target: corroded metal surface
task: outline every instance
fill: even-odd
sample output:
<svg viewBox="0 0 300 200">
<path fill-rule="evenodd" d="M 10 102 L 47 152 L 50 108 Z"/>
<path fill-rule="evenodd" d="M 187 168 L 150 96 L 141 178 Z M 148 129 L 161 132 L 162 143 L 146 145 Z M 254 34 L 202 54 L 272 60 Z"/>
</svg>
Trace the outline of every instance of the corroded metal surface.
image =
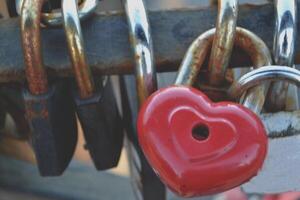
<svg viewBox="0 0 300 200">
<path fill-rule="evenodd" d="M 215 25 L 217 12 L 217 8 L 212 7 L 193 10 L 177 10 L 149 12 L 149 19 L 152 30 L 154 45 L 154 54 L 158 71 L 173 71 L 177 70 L 185 52 L 192 41 L 199 35 Z M 83 23 L 83 34 L 86 42 L 87 58 L 94 74 L 120 74 L 133 72 L 134 61 L 130 49 L 130 44 L 128 37 L 126 18 L 123 13 L 104 12 L 97 12 L 95 16 Z M 18 24 L 19 26 L 19 19 L 9 19 L 7 20 L 0 20 L 0 44 L 4 47 L 0 49 L 0 82 L 19 81 L 24 81 L 24 66 L 21 48 L 15 48 L 21 45 Z M 48 69 L 49 75 L 54 76 L 72 76 L 72 70 L 67 55 L 67 47 L 64 34 L 62 29 L 44 29 L 42 32 L 43 48 L 45 64 Z M 270 49 L 272 46 L 272 37 L 274 29 L 274 21 L 270 20 L 270 16 L 274 16 L 273 4 L 255 6 L 241 5 L 239 8 L 239 16 L 237 24 L 254 32 L 266 42 Z M 229 66 L 233 67 L 249 65 L 251 64 L 248 57 L 241 51 L 237 50 Z M 296 52 L 296 64 L 300 61 L 300 52 Z M 295 49 L 300 49 L 300 42 Z M 199 24 L 199 19 L 203 19 Z"/>
<path fill-rule="evenodd" d="M 41 175 L 48 176 L 54 176 L 61 175 L 71 160 L 77 143 L 77 127 L 74 109 L 67 81 L 61 83 L 57 80 L 48 87 L 48 83 L 46 71 L 44 67 L 41 50 L 40 23 L 42 5 L 44 1 L 40 0 L 25 0 L 22 8 L 21 27 L 21 31 L 26 68 L 26 74 L 29 90 L 25 84 L 23 87 L 23 96 L 25 107 L 25 115 L 32 133 L 31 140 Z"/>
<path fill-rule="evenodd" d="M 175 84 L 180 85 L 193 85 L 201 68 L 202 67 L 206 56 L 211 45 L 216 29 L 210 29 L 210 30 L 202 34 L 192 43 L 187 52 L 180 67 L 178 75 L 175 80 Z M 247 30 L 239 27 L 237 27 L 235 41 L 234 45 L 244 50 L 250 56 L 253 63 L 254 68 L 258 68 L 262 66 L 271 64 L 271 56 L 269 51 L 264 42 L 258 37 L 254 34 Z M 251 89 L 247 91 L 247 95 L 242 102 L 245 106 L 257 113 L 261 112 L 265 98 L 265 94 L 266 86 L 262 85 Z"/>
<path fill-rule="evenodd" d="M 21 23 L 22 42 L 26 67 L 25 70 L 29 89 L 32 94 L 37 95 L 46 93 L 48 90 L 48 84 L 46 70 L 44 67 L 41 52 L 41 40 L 39 24 L 41 15 L 39 11 L 41 10 L 44 1 L 40 0 L 36 0 L 34 1 L 25 1 L 23 4 Z"/>
<path fill-rule="evenodd" d="M 208 68 L 210 73 L 209 78 L 209 84 L 219 86 L 224 82 L 226 70 L 228 66 L 230 60 L 235 37 L 236 25 L 238 14 L 238 0 L 225 0 L 223 1 L 219 1 L 218 10 L 219 8 L 216 26 L 216 33 L 215 33 L 209 62 L 209 66 Z"/>
</svg>

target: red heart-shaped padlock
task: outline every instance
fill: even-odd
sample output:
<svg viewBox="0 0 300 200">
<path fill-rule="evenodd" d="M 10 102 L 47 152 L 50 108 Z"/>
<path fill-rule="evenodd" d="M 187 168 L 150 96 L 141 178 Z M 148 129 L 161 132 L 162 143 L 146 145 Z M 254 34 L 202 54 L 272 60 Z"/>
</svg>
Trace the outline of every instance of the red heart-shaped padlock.
<svg viewBox="0 0 300 200">
<path fill-rule="evenodd" d="M 177 86 L 172 86 L 158 91 L 149 97 L 142 107 L 138 117 L 138 132 L 140 144 L 148 160 L 156 172 L 162 180 L 168 187 L 181 196 L 189 197 L 201 195 L 205 195 L 222 192 L 237 186 L 247 181 L 252 177 L 256 175 L 262 166 L 267 150 L 267 136 L 263 125 L 259 118 L 252 112 L 248 109 L 238 104 L 229 102 L 213 103 L 201 92 L 193 88 Z"/>
</svg>

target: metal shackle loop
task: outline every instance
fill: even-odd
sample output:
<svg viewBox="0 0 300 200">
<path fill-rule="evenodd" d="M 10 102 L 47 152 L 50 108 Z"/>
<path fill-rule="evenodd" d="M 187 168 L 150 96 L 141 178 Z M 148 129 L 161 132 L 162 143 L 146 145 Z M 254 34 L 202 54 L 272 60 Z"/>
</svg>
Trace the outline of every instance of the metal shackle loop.
<svg viewBox="0 0 300 200">
<path fill-rule="evenodd" d="M 233 83 L 228 92 L 231 97 L 236 98 L 240 97 L 244 93 L 248 90 L 261 84 L 267 81 L 270 81 L 279 80 L 287 82 L 292 83 L 300 87 L 300 71 L 296 69 L 284 66 L 264 66 L 264 67 L 257 69 L 254 70 L 244 75 L 237 81 Z"/>
<path fill-rule="evenodd" d="M 99 0 L 83 0 L 79 7 L 78 13 L 80 20 L 84 20 L 89 17 L 93 14 L 97 7 L 98 3 Z M 42 13 L 41 16 L 41 21 L 43 25 L 51 27 L 59 26 L 63 24 L 63 17 L 61 12 L 57 11 L 57 12 L 46 13 Z M 16 0 L 16 3 L 17 13 L 20 13 L 21 8 L 24 0 Z"/>
<path fill-rule="evenodd" d="M 84 45 L 80 22 L 78 14 L 78 10 L 76 0 L 62 0 L 62 4 L 63 22 L 67 40 L 69 52 L 78 87 L 79 91 L 80 98 L 87 98 L 93 95 L 95 88 L 93 79 L 92 74 L 87 62 Z"/>
<path fill-rule="evenodd" d="M 175 81 L 175 85 L 186 85 L 190 86 L 194 83 L 206 57 L 211 44 L 213 40 L 215 29 L 211 29 L 202 34 L 192 43 L 187 52 L 182 62 L 178 73 Z M 235 41 L 234 45 L 246 51 L 246 52 L 250 57 L 253 63 L 253 68 L 258 68 L 267 65 L 271 65 L 272 61 L 271 55 L 268 48 L 264 42 L 257 36 L 251 32 L 243 28 L 237 27 Z M 259 86 L 252 89 L 249 93 L 245 99 L 244 104 L 249 108 L 255 111 L 262 108 L 265 96 L 265 86 Z"/>
<path fill-rule="evenodd" d="M 185 55 L 180 67 L 175 81 L 175 85 L 192 85 L 195 81 L 204 62 L 212 43 L 213 39 L 216 29 L 214 28 L 205 32 L 198 37 L 190 46 L 188 50 Z M 266 65 L 266 63 L 271 64 L 271 56 L 267 46 L 260 38 L 253 33 L 241 27 L 236 27 L 236 34 L 234 46 L 238 47 L 246 51 L 246 53 L 250 56 L 255 69 L 256 68 Z"/>
<path fill-rule="evenodd" d="M 295 48 L 297 33 L 297 0 L 291 0 L 287 1 L 285 0 L 274 0 L 275 10 L 275 30 L 273 48 L 273 52 L 274 60 L 276 65 L 282 65 L 286 66 L 293 67 L 294 61 L 294 56 Z M 286 106 L 286 102 L 288 87 L 289 83 L 279 82 L 275 82 L 270 85 L 269 93 L 267 97 L 267 102 L 272 111 L 277 111 L 284 110 Z"/>
<path fill-rule="evenodd" d="M 220 86 L 225 79 L 225 75 L 230 59 L 234 42 L 238 12 L 238 0 L 219 0 L 218 7 L 218 14 L 216 28 L 216 33 L 215 33 L 208 67 L 209 73 L 209 82 L 211 85 Z"/>
<path fill-rule="evenodd" d="M 40 27 L 41 11 L 44 0 L 24 0 L 23 5 L 21 12 L 21 32 L 23 52 L 24 52 L 25 70 L 26 76 L 30 93 L 34 95 L 38 95 L 46 93 L 48 90 L 48 85 L 47 74 L 45 69 L 41 52 L 41 38 Z"/>
<path fill-rule="evenodd" d="M 132 47 L 134 51 L 135 65 L 136 82 L 137 86 L 138 100 L 140 105 L 145 101 L 147 97 L 157 90 L 156 70 L 154 65 L 153 48 L 151 33 L 147 15 L 143 0 L 124 0 L 124 5 L 126 12 L 128 21 L 130 40 Z"/>
</svg>

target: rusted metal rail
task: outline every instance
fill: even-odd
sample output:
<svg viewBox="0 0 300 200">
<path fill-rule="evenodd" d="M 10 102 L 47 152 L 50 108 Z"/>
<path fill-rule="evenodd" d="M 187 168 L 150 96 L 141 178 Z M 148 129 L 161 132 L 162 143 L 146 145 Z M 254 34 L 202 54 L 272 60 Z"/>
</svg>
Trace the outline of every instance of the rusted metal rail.
<svg viewBox="0 0 300 200">
<path fill-rule="evenodd" d="M 153 35 L 155 58 L 158 71 L 173 71 L 177 69 L 190 43 L 200 34 L 214 26 L 217 13 L 217 7 L 209 7 L 195 10 L 183 10 L 161 11 L 150 12 L 149 14 Z M 128 33 L 128 29 L 126 19 L 124 13 L 109 13 L 97 12 L 94 17 L 83 23 L 83 30 L 86 46 L 88 60 L 94 72 L 98 74 L 114 74 L 131 73 L 134 65 L 133 55 L 131 54 Z M 24 80 L 24 69 L 23 56 L 21 48 L 19 24 L 19 19 L 2 19 L 0 22 L 0 43 L 2 48 L 0 50 L 0 82 L 20 81 Z M 44 59 L 50 75 L 59 76 L 68 76 L 72 75 L 71 65 L 69 61 L 66 43 L 63 28 L 55 29 L 44 29 L 42 33 L 43 43 Z M 270 48 L 272 46 L 274 23 L 274 13 L 272 4 L 261 5 L 257 6 L 244 4 L 240 6 L 238 25 L 254 32 L 264 40 Z M 232 61 L 231 67 L 248 65 L 250 63 L 248 58 L 240 51 L 235 51 Z M 296 63 L 300 63 L 300 42 L 297 44 Z"/>
</svg>

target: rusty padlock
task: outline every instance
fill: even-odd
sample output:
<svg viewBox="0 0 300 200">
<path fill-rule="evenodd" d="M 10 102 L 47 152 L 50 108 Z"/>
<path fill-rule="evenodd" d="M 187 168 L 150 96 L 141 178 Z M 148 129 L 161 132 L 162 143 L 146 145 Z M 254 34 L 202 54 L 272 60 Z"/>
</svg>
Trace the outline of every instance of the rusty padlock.
<svg viewBox="0 0 300 200">
<path fill-rule="evenodd" d="M 98 77 L 95 83 L 91 71 L 87 63 L 79 18 L 77 8 L 76 0 L 62 0 L 62 9 L 64 22 L 64 26 L 71 60 L 78 88 L 73 88 L 73 97 L 75 101 L 77 114 L 82 127 L 85 138 L 87 144 L 87 148 L 95 165 L 98 170 L 105 170 L 117 166 L 120 156 L 123 144 L 123 128 L 116 101 L 112 88 L 110 79 L 107 77 Z"/>
<path fill-rule="evenodd" d="M 32 131 L 32 142 L 39 170 L 42 176 L 54 176 L 61 175 L 69 163 L 73 155 L 77 141 L 77 128 L 74 110 L 74 106 L 70 97 L 71 95 L 62 81 L 56 80 L 49 86 L 46 71 L 43 62 L 41 48 L 40 23 L 41 11 L 44 0 L 24 0 L 21 15 L 21 31 L 22 41 L 25 63 L 25 69 L 28 86 L 28 90 L 25 86 L 23 93 L 23 97 L 25 102 L 26 116 Z"/>
<path fill-rule="evenodd" d="M 176 79 L 175 85 L 155 92 L 144 104 L 139 114 L 138 123 L 138 135 L 141 146 L 148 160 L 165 184 L 179 195 L 187 197 L 218 193 L 240 185 L 256 175 L 262 166 L 267 151 L 267 138 L 263 124 L 255 114 L 245 107 L 235 103 L 225 102 L 213 103 L 202 93 L 190 87 L 194 82 L 212 42 L 212 40 L 216 29 L 211 29 L 200 36 L 193 42 L 185 56 Z M 271 55 L 264 42 L 252 33 L 242 28 L 237 28 L 236 32 L 235 45 L 245 50 L 251 57 L 256 68 L 271 63 Z M 252 97 L 264 95 L 266 87 L 261 85 L 248 93 L 244 104 L 254 110 L 261 107 L 261 100 Z"/>
<path fill-rule="evenodd" d="M 225 73 L 229 63 L 234 43 L 235 34 L 236 30 L 236 25 L 238 13 L 238 0 L 223 0 L 218 2 L 218 13 L 216 25 L 216 32 L 213 39 L 212 48 L 209 60 L 208 70 L 209 72 L 209 84 L 215 86 L 219 86 L 223 84 L 225 79 Z"/>
</svg>

